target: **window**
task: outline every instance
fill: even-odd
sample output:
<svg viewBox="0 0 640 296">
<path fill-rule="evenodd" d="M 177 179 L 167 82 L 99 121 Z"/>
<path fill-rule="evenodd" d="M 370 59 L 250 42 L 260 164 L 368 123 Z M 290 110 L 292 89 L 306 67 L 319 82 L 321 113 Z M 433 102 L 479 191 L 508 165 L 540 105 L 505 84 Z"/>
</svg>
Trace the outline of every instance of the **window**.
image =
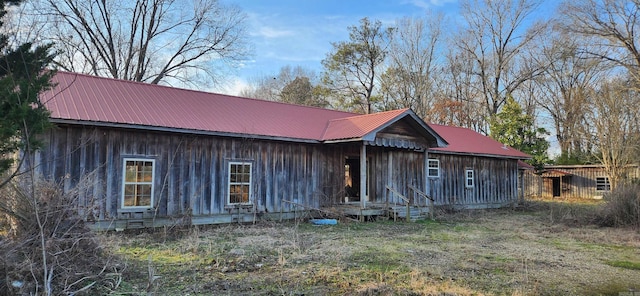
<svg viewBox="0 0 640 296">
<path fill-rule="evenodd" d="M 599 191 L 610 191 L 610 185 L 609 178 L 607 177 L 597 177 L 596 180 L 596 190 Z"/>
<path fill-rule="evenodd" d="M 154 164 L 155 160 L 145 159 L 124 159 L 123 188 L 122 203 L 122 207 L 132 207 L 147 208 L 153 206 L 153 196 Z"/>
<path fill-rule="evenodd" d="M 439 160 L 437 159 L 428 159 L 428 177 L 439 177 Z"/>
<path fill-rule="evenodd" d="M 473 169 L 468 169 L 465 171 L 466 181 L 465 183 L 467 188 L 471 188 L 474 187 L 474 173 Z"/>
<path fill-rule="evenodd" d="M 229 162 L 229 169 L 228 204 L 249 204 L 251 200 L 250 198 L 251 186 L 251 163 L 243 162 Z"/>
</svg>

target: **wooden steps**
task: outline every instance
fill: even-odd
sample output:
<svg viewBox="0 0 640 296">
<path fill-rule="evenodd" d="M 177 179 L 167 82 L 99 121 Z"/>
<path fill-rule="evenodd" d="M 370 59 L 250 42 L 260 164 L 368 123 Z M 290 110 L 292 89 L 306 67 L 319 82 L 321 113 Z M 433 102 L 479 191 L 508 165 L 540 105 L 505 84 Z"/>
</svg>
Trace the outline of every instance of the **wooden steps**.
<svg viewBox="0 0 640 296">
<path fill-rule="evenodd" d="M 409 220 L 414 222 L 421 220 L 425 220 L 429 218 L 429 208 L 422 206 L 409 206 Z M 390 216 L 399 219 L 406 220 L 407 213 L 407 209 L 406 205 L 398 205 L 394 206 L 391 206 L 389 210 L 390 212 Z"/>
</svg>

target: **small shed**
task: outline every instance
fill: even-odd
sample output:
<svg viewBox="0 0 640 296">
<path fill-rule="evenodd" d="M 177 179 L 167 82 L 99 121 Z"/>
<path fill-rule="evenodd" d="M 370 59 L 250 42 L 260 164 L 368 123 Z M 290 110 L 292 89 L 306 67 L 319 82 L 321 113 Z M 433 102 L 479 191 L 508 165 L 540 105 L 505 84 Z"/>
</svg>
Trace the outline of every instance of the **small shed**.
<svg viewBox="0 0 640 296">
<path fill-rule="evenodd" d="M 609 178 L 603 165 L 595 164 L 587 165 L 551 165 L 545 166 L 543 170 L 539 172 L 527 172 L 525 175 L 525 191 L 528 196 L 538 196 L 546 198 L 591 198 L 600 199 L 605 194 L 611 190 Z M 632 180 L 638 178 L 640 173 L 636 165 L 626 167 L 625 178 Z"/>
</svg>

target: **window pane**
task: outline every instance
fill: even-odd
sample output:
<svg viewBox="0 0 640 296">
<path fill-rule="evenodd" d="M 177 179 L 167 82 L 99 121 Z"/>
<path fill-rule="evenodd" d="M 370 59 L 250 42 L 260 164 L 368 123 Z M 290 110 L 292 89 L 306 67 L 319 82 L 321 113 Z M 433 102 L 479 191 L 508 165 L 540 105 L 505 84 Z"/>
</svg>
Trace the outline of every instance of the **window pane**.
<svg viewBox="0 0 640 296">
<path fill-rule="evenodd" d="M 247 174 L 242 174 L 242 177 L 240 181 L 244 183 L 249 183 L 250 181 L 250 176 L 247 172 Z"/>
<path fill-rule="evenodd" d="M 230 182 L 232 183 L 236 183 L 237 181 L 237 174 L 233 173 L 231 173 L 230 176 Z"/>
<path fill-rule="evenodd" d="M 136 170 L 134 166 L 131 166 L 127 165 L 125 172 L 125 181 L 128 182 L 135 182 L 136 180 Z M 129 163 L 128 161 L 127 163 Z"/>
<path fill-rule="evenodd" d="M 241 171 L 245 174 L 249 174 L 250 172 L 250 165 L 247 164 L 242 166 L 243 167 L 243 171 Z"/>
</svg>

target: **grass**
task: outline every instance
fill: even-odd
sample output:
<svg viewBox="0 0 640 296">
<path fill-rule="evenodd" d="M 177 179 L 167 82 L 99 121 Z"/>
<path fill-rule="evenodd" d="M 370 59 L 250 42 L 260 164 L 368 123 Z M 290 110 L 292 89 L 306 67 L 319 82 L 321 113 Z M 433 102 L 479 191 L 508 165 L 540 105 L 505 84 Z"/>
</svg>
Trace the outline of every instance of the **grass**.
<svg viewBox="0 0 640 296">
<path fill-rule="evenodd" d="M 622 261 L 608 261 L 607 264 L 611 266 L 616 267 L 633 270 L 640 270 L 640 262 Z"/>
<path fill-rule="evenodd" d="M 584 210 L 580 204 L 576 210 L 567 205 L 540 204 L 525 210 L 498 210 L 466 212 L 437 217 L 437 221 L 423 221 L 415 223 L 380 221 L 363 223 L 343 221 L 337 225 L 320 227 L 301 222 L 269 223 L 186 228 L 160 235 L 158 229 L 139 233 L 106 233 L 109 248 L 121 257 L 126 266 L 123 283 L 113 295 L 146 295 L 149 266 L 160 277 L 152 289 L 162 295 L 476 295 L 607 295 L 632 288 L 639 289 L 640 269 L 640 233 L 630 229 L 601 228 L 576 224 L 573 217 Z M 573 215 L 565 222 L 567 215 L 556 215 L 567 210 Z"/>
</svg>

